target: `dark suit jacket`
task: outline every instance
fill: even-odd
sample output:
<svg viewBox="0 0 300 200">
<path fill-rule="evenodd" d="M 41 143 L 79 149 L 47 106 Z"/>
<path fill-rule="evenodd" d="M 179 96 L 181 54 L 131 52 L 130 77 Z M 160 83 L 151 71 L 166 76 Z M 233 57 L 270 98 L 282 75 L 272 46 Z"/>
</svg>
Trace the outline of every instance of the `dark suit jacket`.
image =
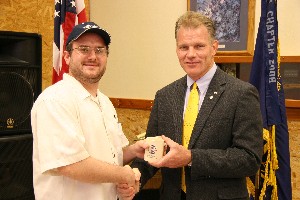
<svg viewBox="0 0 300 200">
<path fill-rule="evenodd" d="M 255 174 L 260 167 L 263 147 L 262 130 L 262 123 L 258 93 L 255 87 L 247 83 L 228 75 L 218 68 L 210 84 L 198 115 L 192 134 L 188 148 L 192 151 L 192 167 L 186 167 L 187 200 L 232 199 L 248 199 L 248 195 L 246 183 L 246 177 Z M 186 82 L 186 75 L 184 77 L 159 90 L 156 94 L 147 129 L 147 136 L 165 135 L 181 145 L 182 143 L 183 119 L 184 102 L 187 85 Z M 162 180 L 160 191 L 162 200 L 180 200 L 181 186 L 181 174 L 182 168 L 171 169 L 169 168 L 161 168 Z M 132 167 L 138 167 L 142 174 L 141 180 L 142 186 L 156 173 L 158 169 L 151 166 L 142 160 L 137 159 L 132 163 Z"/>
</svg>

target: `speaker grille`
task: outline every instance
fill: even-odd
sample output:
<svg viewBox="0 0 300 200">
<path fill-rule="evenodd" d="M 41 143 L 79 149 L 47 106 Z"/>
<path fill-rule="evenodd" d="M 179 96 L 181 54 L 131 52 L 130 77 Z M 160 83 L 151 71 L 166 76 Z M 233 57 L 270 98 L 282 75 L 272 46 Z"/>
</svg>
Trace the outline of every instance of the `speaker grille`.
<svg viewBox="0 0 300 200">
<path fill-rule="evenodd" d="M 32 179 L 33 179 L 32 164 L 32 134 L 22 134 L 24 135 L 19 135 L 3 137 L 0 137 L 0 200 L 34 200 L 34 193 Z"/>
<path fill-rule="evenodd" d="M 30 130 L 30 124 L 23 124 L 30 116 L 30 112 L 34 101 L 33 90 L 30 84 L 24 77 L 17 73 L 13 72 L 6 73 L 1 71 L 0 76 L 0 130 L 22 130 L 20 129 Z"/>
</svg>

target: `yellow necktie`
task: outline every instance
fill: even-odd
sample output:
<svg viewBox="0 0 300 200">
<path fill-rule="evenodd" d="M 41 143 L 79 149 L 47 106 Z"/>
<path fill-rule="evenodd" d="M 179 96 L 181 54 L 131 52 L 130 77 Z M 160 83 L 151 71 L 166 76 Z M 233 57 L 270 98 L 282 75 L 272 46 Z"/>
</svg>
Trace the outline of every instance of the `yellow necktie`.
<svg viewBox="0 0 300 200">
<path fill-rule="evenodd" d="M 183 146 L 187 148 L 188 148 L 189 141 L 191 136 L 194 125 L 198 114 L 199 100 L 199 95 L 196 82 L 194 82 L 193 87 L 190 93 L 184 116 L 183 129 Z M 185 175 L 184 169 L 183 167 L 182 174 L 182 189 L 185 193 L 186 192 Z"/>
</svg>

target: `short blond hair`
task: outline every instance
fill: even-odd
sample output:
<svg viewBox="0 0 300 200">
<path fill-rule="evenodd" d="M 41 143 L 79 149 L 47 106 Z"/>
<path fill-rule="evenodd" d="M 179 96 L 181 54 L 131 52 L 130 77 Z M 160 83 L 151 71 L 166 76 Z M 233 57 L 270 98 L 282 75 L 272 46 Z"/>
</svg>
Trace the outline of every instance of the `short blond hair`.
<svg viewBox="0 0 300 200">
<path fill-rule="evenodd" d="M 216 30 L 214 22 L 208 17 L 198 12 L 192 11 L 187 11 L 186 13 L 179 17 L 177 21 L 176 20 L 175 31 L 175 39 L 177 39 L 177 34 L 178 30 L 182 27 L 187 28 L 197 28 L 202 25 L 206 27 L 210 36 L 212 40 L 216 40 L 215 39 Z"/>
</svg>

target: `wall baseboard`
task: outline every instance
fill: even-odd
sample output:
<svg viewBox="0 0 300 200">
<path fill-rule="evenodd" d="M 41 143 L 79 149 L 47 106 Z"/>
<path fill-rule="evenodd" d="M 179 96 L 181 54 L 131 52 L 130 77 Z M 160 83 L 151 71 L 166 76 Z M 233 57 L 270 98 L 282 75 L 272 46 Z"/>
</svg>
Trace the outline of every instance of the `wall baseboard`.
<svg viewBox="0 0 300 200">
<path fill-rule="evenodd" d="M 110 98 L 115 108 L 123 108 L 134 109 L 151 110 L 153 105 L 153 100 L 135 99 L 116 98 L 115 98 Z"/>
</svg>

